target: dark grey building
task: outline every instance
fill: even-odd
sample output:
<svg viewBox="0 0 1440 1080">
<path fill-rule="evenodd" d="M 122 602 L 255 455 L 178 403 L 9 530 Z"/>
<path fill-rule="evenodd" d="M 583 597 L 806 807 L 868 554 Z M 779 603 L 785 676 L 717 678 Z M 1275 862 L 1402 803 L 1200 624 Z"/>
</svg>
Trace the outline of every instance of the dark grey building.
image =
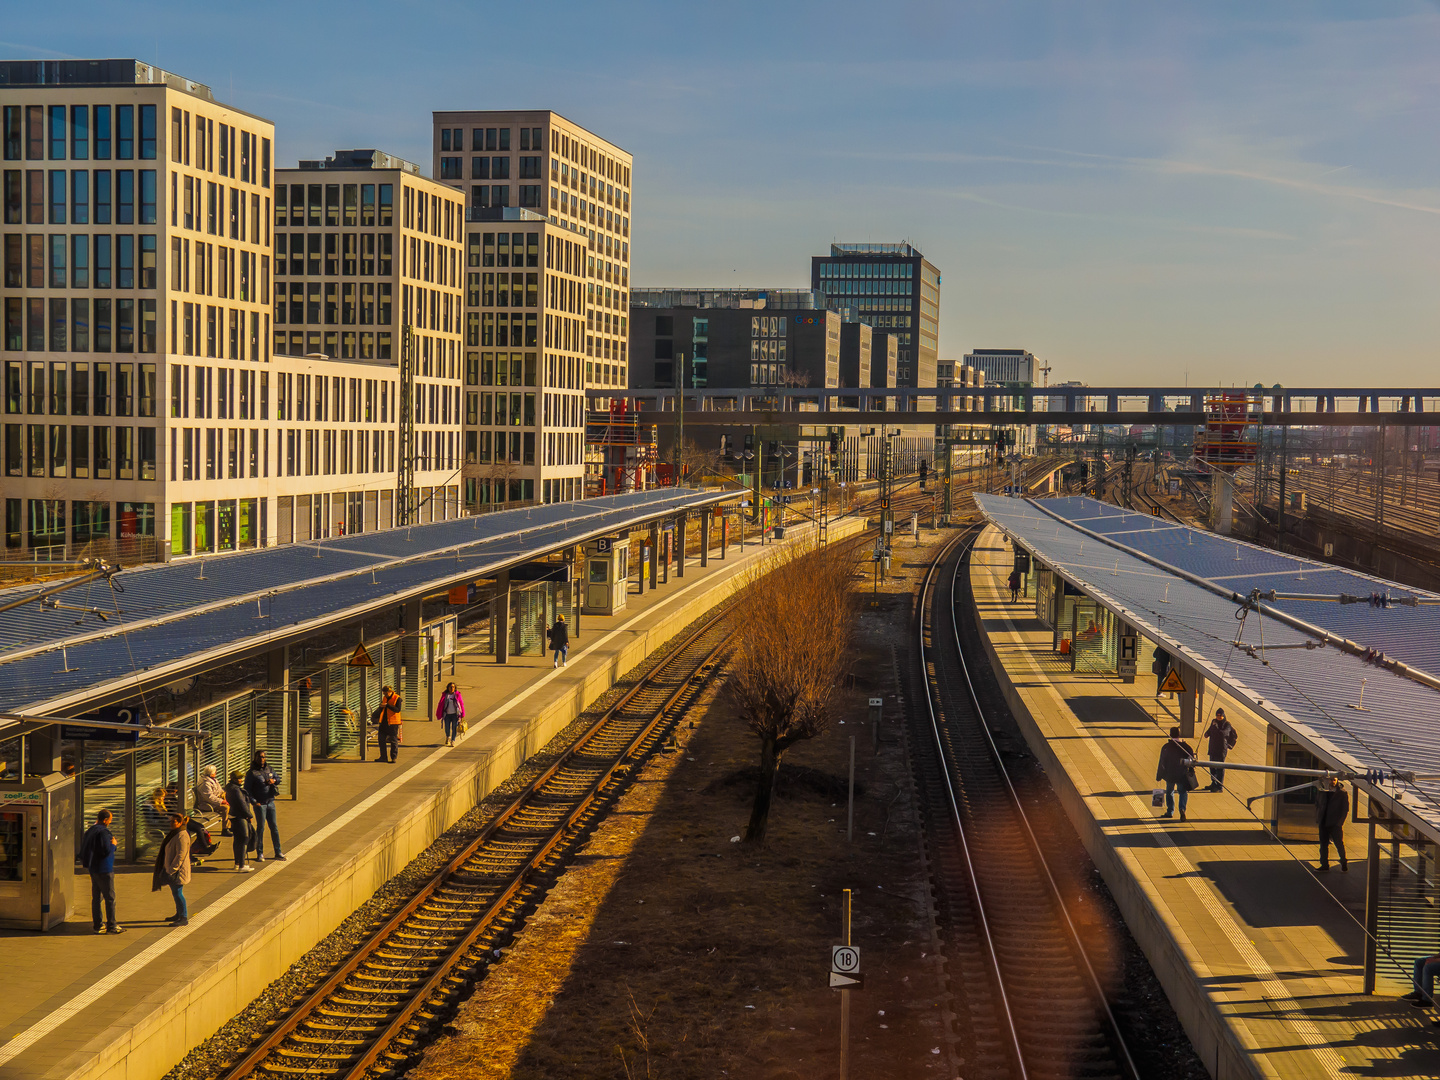
<svg viewBox="0 0 1440 1080">
<path fill-rule="evenodd" d="M 630 299 L 630 388 L 635 389 L 673 388 L 682 376 L 687 388 L 840 387 L 841 321 L 839 313 L 825 309 L 822 298 L 808 290 L 720 290 L 632 289 Z"/>
<path fill-rule="evenodd" d="M 872 386 L 871 373 L 873 330 L 868 325 L 858 322 L 846 322 L 841 325 L 840 386 L 861 388 Z"/>
<path fill-rule="evenodd" d="M 935 386 L 938 351 L 938 327 L 941 275 L 917 250 L 907 243 L 853 244 L 832 244 L 829 256 L 812 256 L 812 288 L 825 293 L 827 307 L 838 310 L 848 309 L 862 323 L 894 333 L 897 339 L 897 375 L 895 385 L 903 387 Z"/>
</svg>

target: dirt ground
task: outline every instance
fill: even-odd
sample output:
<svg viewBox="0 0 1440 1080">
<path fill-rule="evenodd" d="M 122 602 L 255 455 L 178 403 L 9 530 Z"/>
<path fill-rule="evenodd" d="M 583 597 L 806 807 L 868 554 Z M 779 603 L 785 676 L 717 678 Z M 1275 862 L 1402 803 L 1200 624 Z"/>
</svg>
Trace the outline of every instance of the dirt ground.
<svg viewBox="0 0 1440 1080">
<path fill-rule="evenodd" d="M 955 534 L 922 530 L 922 547 L 903 537 L 895 542 L 892 580 L 882 587 L 878 607 L 862 606 L 852 683 L 841 691 L 835 722 L 824 736 L 789 751 L 766 845 L 758 850 L 738 841 L 749 813 L 758 744 L 734 715 L 722 692 L 710 694 L 678 733 L 676 750 L 656 757 L 609 815 L 419 1065 L 408 1073 L 413 1080 L 664 1077 L 668 1080 L 724 1076 L 815 1080 L 838 1075 L 840 995 L 827 987 L 831 945 L 841 943 L 842 889 L 853 889 L 853 942 L 861 951 L 865 988 L 851 993 L 851 1077 L 951 1077 L 955 1071 L 921 835 L 905 753 L 893 642 L 910 631 L 908 595 L 923 574 L 936 542 Z M 855 744 L 856 788 L 853 844 L 846 840 L 846 782 L 852 736 Z M 866 716 L 872 696 L 885 701 L 878 754 Z M 873 592 L 868 563 L 864 563 L 863 594 Z"/>
</svg>

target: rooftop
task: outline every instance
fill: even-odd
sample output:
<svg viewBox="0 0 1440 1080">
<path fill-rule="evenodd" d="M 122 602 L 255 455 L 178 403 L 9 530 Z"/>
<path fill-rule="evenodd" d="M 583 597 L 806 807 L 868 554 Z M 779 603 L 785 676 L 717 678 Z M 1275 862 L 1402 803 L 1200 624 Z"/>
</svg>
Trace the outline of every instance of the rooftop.
<svg viewBox="0 0 1440 1080">
<path fill-rule="evenodd" d="M 924 256 L 908 243 L 901 243 L 832 243 L 829 254 L 833 257 L 843 257 L 855 255 L 881 255 L 911 258 Z"/>
<path fill-rule="evenodd" d="M 0 87 L 128 85 L 149 85 L 162 84 L 213 102 L 215 97 L 210 87 L 133 59 L 78 59 L 74 60 L 16 60 L 0 61 Z"/>
<path fill-rule="evenodd" d="M 415 163 L 375 149 L 336 150 L 334 155 L 322 160 L 300 160 L 297 167 L 302 170 L 319 170 L 396 169 L 416 175 L 421 175 L 420 167 Z"/>
<path fill-rule="evenodd" d="M 804 289 L 734 288 L 663 288 L 632 288 L 630 295 L 631 306 L 649 308 L 689 308 L 825 310 L 825 294 L 819 290 Z"/>
</svg>

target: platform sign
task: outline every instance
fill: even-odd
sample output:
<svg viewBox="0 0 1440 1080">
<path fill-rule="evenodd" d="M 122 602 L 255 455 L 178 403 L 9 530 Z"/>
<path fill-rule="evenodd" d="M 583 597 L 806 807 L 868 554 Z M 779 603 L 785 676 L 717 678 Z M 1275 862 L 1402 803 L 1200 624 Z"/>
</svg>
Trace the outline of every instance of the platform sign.
<svg viewBox="0 0 1440 1080">
<path fill-rule="evenodd" d="M 601 538 L 595 539 L 596 553 L 609 553 L 612 551 L 613 541 L 611 538 Z"/>
<path fill-rule="evenodd" d="M 1171 668 L 1164 680 L 1160 688 L 1160 693 L 1185 693 L 1186 689 L 1176 668 Z"/>
<path fill-rule="evenodd" d="M 1136 675 L 1138 646 L 1136 634 L 1126 634 L 1119 636 L 1117 666 L 1118 674 L 1122 677 L 1132 678 Z"/>
<path fill-rule="evenodd" d="M 831 969 L 835 973 L 849 974 L 859 972 L 860 954 L 858 948 L 851 946 L 832 946 Z"/>
<path fill-rule="evenodd" d="M 359 643 L 356 647 L 349 660 L 347 666 L 365 668 L 374 666 L 374 661 L 363 643 Z"/>
<path fill-rule="evenodd" d="M 65 740 L 85 740 L 118 742 L 134 744 L 139 742 L 141 731 L 121 731 L 113 729 L 95 728 L 61 724 L 61 738 Z M 80 718 L 99 722 L 117 724 L 138 724 L 142 721 L 133 708 L 109 707 L 92 713 L 84 714 Z"/>
<path fill-rule="evenodd" d="M 863 989 L 864 983 L 864 977 L 862 973 L 844 974 L 832 971 L 829 976 L 829 984 L 830 988 L 846 990 L 854 990 Z"/>
<path fill-rule="evenodd" d="M 1151 511 L 1151 516 L 1159 517 L 1161 512 L 1158 504 L 1156 504 L 1151 506 L 1150 513 Z"/>
</svg>

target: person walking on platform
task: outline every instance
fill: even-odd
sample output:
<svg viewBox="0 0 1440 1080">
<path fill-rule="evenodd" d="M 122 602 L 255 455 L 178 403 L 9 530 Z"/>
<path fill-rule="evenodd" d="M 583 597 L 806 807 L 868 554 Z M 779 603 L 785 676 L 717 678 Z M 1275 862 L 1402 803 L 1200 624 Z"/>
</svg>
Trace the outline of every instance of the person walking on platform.
<svg viewBox="0 0 1440 1080">
<path fill-rule="evenodd" d="M 264 750 L 257 750 L 254 754 L 250 771 L 246 775 L 244 783 L 245 792 L 254 815 L 253 848 L 257 862 L 264 862 L 263 843 L 265 828 L 268 823 L 273 849 L 273 858 L 279 861 L 287 861 L 281 850 L 275 802 L 278 791 L 278 778 L 268 766 Z"/>
<path fill-rule="evenodd" d="M 1238 731 L 1229 723 L 1223 708 L 1217 708 L 1214 717 L 1204 733 L 1208 741 L 1207 752 L 1209 761 L 1224 761 L 1230 749 L 1234 747 L 1238 740 Z M 1211 768 L 1211 782 L 1207 789 L 1210 793 L 1223 791 L 1224 768 Z"/>
<path fill-rule="evenodd" d="M 1171 727 L 1169 733 L 1169 739 L 1161 749 L 1157 768 L 1156 781 L 1162 781 L 1166 783 L 1165 798 L 1166 810 L 1162 818 L 1173 818 L 1175 806 L 1174 793 L 1179 791 L 1179 820 L 1186 820 L 1188 796 L 1194 785 L 1193 767 L 1188 763 L 1194 758 L 1194 751 L 1189 745 L 1181 740 L 1179 727 Z"/>
<path fill-rule="evenodd" d="M 110 830 L 112 812 L 103 808 L 97 813 L 95 822 L 83 836 L 79 854 L 81 864 L 89 873 L 92 886 L 92 920 L 95 933 L 123 933 L 125 929 L 116 922 L 116 899 L 114 885 L 114 857 L 117 845 Z M 105 919 L 102 924 L 102 900 L 104 908 Z"/>
<path fill-rule="evenodd" d="M 229 816 L 226 800 L 214 765 L 207 765 L 194 789 L 194 807 L 199 812 L 212 812 L 220 815 L 222 822 L 222 837 L 229 834 L 228 820 Z"/>
<path fill-rule="evenodd" d="M 249 849 L 254 818 L 243 784 L 244 776 L 237 770 L 230 774 L 228 785 L 223 789 L 228 807 L 228 824 L 233 838 L 232 845 L 236 871 L 249 873 L 253 868 L 247 865 L 246 855 Z"/>
<path fill-rule="evenodd" d="M 555 623 L 548 632 L 551 647 L 554 653 L 554 667 L 563 666 L 568 662 L 568 628 L 565 622 L 563 614 L 559 614 Z"/>
<path fill-rule="evenodd" d="M 1319 872 L 1329 872 L 1329 850 L 1332 840 L 1335 846 L 1342 872 L 1348 872 L 1348 863 L 1344 844 L 1343 829 L 1350 810 L 1349 796 L 1344 784 L 1337 778 L 1330 777 L 1319 780 L 1315 812 L 1319 834 L 1320 856 Z"/>
<path fill-rule="evenodd" d="M 459 730 L 459 725 L 465 714 L 463 698 L 454 682 L 449 682 L 442 694 L 436 710 L 436 718 L 441 720 L 447 746 L 454 746 Z"/>
<path fill-rule="evenodd" d="M 379 760 L 383 763 L 395 763 L 398 759 L 398 746 L 401 740 L 401 728 L 402 722 L 401 709 L 402 705 L 398 694 L 390 686 L 382 686 L 381 701 L 377 710 Z"/>
<path fill-rule="evenodd" d="M 1008 580 L 1008 586 L 1010 590 L 1012 603 L 1018 603 L 1021 584 L 1021 575 L 1019 569 L 1017 568 L 1011 571 Z"/>
<path fill-rule="evenodd" d="M 191 879 L 190 848 L 190 836 L 186 828 L 186 816 L 177 812 L 170 815 L 171 829 L 159 846 L 152 881 L 152 891 L 157 891 L 166 886 L 170 888 L 177 912 L 166 921 L 176 926 L 188 925 L 188 909 L 183 889 Z"/>
</svg>

